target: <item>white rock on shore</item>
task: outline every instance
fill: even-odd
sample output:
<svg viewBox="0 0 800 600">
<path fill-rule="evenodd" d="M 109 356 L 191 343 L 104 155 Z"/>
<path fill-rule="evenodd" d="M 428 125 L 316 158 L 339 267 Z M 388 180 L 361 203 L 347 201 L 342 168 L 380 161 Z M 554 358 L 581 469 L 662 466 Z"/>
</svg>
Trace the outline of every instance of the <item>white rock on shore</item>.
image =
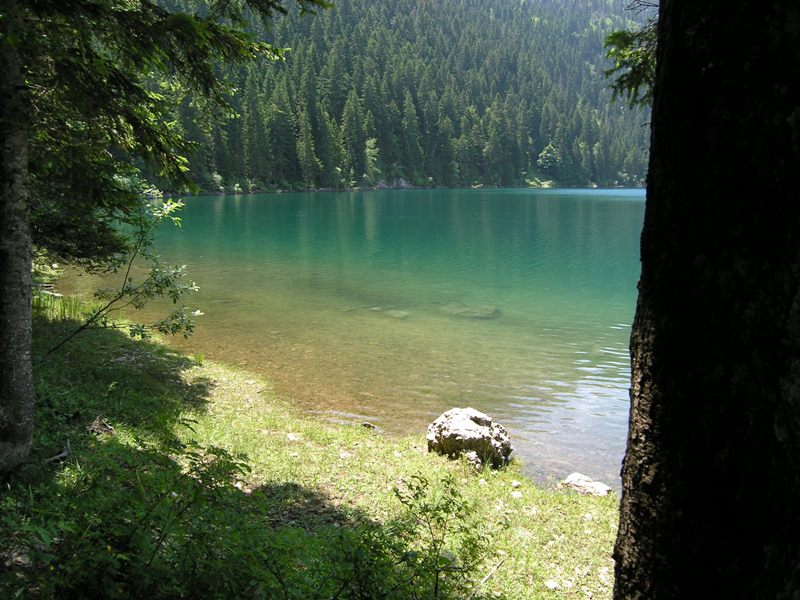
<svg viewBox="0 0 800 600">
<path fill-rule="evenodd" d="M 576 472 L 569 475 L 566 479 L 561 482 L 561 486 L 573 489 L 583 494 L 599 496 L 605 496 L 612 491 L 611 487 L 601 482 L 592 480 L 590 477 Z"/>
<path fill-rule="evenodd" d="M 472 408 L 453 408 L 444 413 L 428 426 L 427 436 L 428 452 L 434 451 L 452 457 L 463 455 L 479 469 L 487 462 L 496 468 L 506 464 L 513 449 L 508 432 L 504 427 L 485 414 Z"/>
</svg>

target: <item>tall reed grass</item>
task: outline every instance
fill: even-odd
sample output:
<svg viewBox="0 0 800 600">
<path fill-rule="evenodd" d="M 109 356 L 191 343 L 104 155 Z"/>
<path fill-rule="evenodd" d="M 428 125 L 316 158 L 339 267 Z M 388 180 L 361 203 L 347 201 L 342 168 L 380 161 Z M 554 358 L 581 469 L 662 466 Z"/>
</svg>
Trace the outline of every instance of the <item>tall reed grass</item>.
<svg viewBox="0 0 800 600">
<path fill-rule="evenodd" d="M 99 307 L 96 302 L 87 301 L 71 296 L 64 296 L 44 290 L 34 290 L 32 300 L 32 313 L 34 318 L 46 319 L 52 321 L 70 321 L 74 320 L 81 321 L 91 314 Z"/>
</svg>

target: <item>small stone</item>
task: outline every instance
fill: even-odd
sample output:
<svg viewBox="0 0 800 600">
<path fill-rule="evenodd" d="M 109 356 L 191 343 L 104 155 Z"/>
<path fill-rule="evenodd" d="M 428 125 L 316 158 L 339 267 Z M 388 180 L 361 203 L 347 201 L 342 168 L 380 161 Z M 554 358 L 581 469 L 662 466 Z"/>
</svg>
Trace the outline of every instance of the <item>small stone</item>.
<svg viewBox="0 0 800 600">
<path fill-rule="evenodd" d="M 522 498 L 522 493 L 518 491 L 513 491 L 512 493 L 511 491 L 511 496 L 516 499 L 518 499 Z"/>
<path fill-rule="evenodd" d="M 521 487 L 521 483 L 518 481 L 515 480 L 511 482 L 511 487 L 513 488 L 517 488 Z"/>
<path fill-rule="evenodd" d="M 561 482 L 562 487 L 567 487 L 575 490 L 583 494 L 599 496 L 606 496 L 612 489 L 607 485 L 601 482 L 593 480 L 587 476 L 577 472 L 569 475 L 565 480 Z"/>
<path fill-rule="evenodd" d="M 585 521 L 592 521 L 593 519 L 593 515 L 590 513 L 586 513 L 588 514 L 584 514 L 582 518 Z"/>
<path fill-rule="evenodd" d="M 486 484 L 487 486 L 487 481 L 485 479 L 481 478 L 479 481 L 479 485 L 485 486 Z"/>
<path fill-rule="evenodd" d="M 549 590 L 553 591 L 561 589 L 560 588 L 560 586 L 556 581 L 552 580 L 548 580 L 544 582 L 545 587 Z"/>
<path fill-rule="evenodd" d="M 344 460 L 346 460 L 352 457 L 353 456 L 352 453 L 351 453 L 347 451 L 341 451 L 339 455 L 340 458 Z"/>
<path fill-rule="evenodd" d="M 14 553 L 3 563 L 6 568 L 14 567 L 12 568 L 29 568 L 32 564 L 32 562 L 28 555 L 22 552 L 17 552 L 19 553 Z"/>
<path fill-rule="evenodd" d="M 289 454 L 290 458 L 296 459 L 300 456 L 298 452 L 293 452 Z"/>
<path fill-rule="evenodd" d="M 396 458 L 402 458 L 402 453 L 396 450 L 394 451 L 393 452 L 393 456 Z"/>
<path fill-rule="evenodd" d="M 583 566 L 579 567 L 575 567 L 574 572 L 577 578 L 583 578 L 589 575 L 591 571 L 591 568 L 587 566 Z"/>
<path fill-rule="evenodd" d="M 251 495 L 253 490 L 248 487 L 242 482 L 240 481 L 236 481 L 238 482 L 234 483 L 234 487 L 235 487 L 241 491 L 246 495 Z"/>
<path fill-rule="evenodd" d="M 461 454 L 469 464 L 477 471 L 481 471 L 483 467 L 483 464 L 476 451 L 468 451 Z"/>
<path fill-rule="evenodd" d="M 295 442 L 299 439 L 297 435 L 293 433 L 288 433 L 286 437 L 286 439 L 290 442 Z"/>
<path fill-rule="evenodd" d="M 390 310 L 385 313 L 386 315 L 399 320 L 406 319 L 409 315 L 408 311 L 398 310 Z"/>
<path fill-rule="evenodd" d="M 610 569 L 607 567 L 600 567 L 598 570 L 598 577 L 603 584 L 610 584 Z"/>
</svg>

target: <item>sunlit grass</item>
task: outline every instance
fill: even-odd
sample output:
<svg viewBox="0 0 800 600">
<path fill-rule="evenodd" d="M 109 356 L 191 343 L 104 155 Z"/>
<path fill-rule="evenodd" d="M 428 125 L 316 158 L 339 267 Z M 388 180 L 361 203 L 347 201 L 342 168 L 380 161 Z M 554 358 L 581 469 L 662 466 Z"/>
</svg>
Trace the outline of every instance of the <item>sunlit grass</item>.
<svg viewBox="0 0 800 600">
<path fill-rule="evenodd" d="M 396 439 L 364 428 L 356 421 L 347 426 L 304 416 L 286 402 L 276 398 L 268 383 L 246 372 L 206 361 L 186 372 L 187 381 L 214 381 L 208 410 L 196 414 L 194 428 L 197 438 L 247 455 L 253 469 L 247 484 L 254 488 L 269 482 L 289 482 L 318 491 L 338 506 L 356 508 L 379 520 L 386 520 L 398 510 L 393 490 L 399 481 L 416 473 L 435 482 L 448 472 L 456 476 L 466 497 L 476 502 L 487 520 L 507 519 L 509 526 L 495 541 L 495 565 L 503 563 L 485 586 L 506 598 L 582 597 L 610 598 L 613 573 L 612 548 L 616 531 L 618 499 L 614 494 L 605 498 L 586 497 L 573 492 L 539 487 L 515 465 L 503 470 L 477 473 L 468 465 L 427 453 L 424 434 Z"/>
<path fill-rule="evenodd" d="M 71 320 L 80 321 L 93 312 L 94 306 L 86 303 L 75 297 L 67 296 L 62 296 L 53 292 L 37 290 L 33 293 L 32 300 L 32 312 L 35 318 L 56 321 L 66 321 Z"/>
<path fill-rule="evenodd" d="M 35 443 L 29 463 L 9 491 L 5 510 L 10 522 L 33 528 L 38 515 L 53 513 L 54 531 L 47 536 L 69 538 L 74 532 L 59 533 L 61 504 L 70 493 L 76 495 L 69 505 L 71 511 L 119 511 L 126 494 L 146 506 L 163 506 L 148 500 L 149 486 L 163 486 L 183 476 L 170 472 L 176 439 L 203 447 L 216 446 L 244 459 L 251 470 L 232 482 L 239 496 L 225 500 L 234 512 L 219 512 L 217 518 L 231 520 L 221 530 L 233 532 L 250 509 L 265 527 L 318 567 L 336 560 L 330 545 L 314 549 L 321 539 L 330 544 L 359 523 L 389 524 L 403 511 L 394 489 L 414 476 L 422 476 L 436 488 L 450 476 L 481 522 L 496 532 L 488 557 L 480 568 L 478 580 L 490 575 L 475 597 L 516 599 L 537 598 L 610 598 L 613 567 L 611 554 L 617 519 L 617 497 L 593 498 L 566 491 L 539 487 L 514 464 L 504 470 L 476 472 L 466 464 L 426 453 L 424 433 L 398 439 L 363 427 L 359 422 L 340 424 L 304 414 L 286 400 L 276 397 L 269 382 L 245 371 L 174 352 L 160 342 L 137 342 L 114 330 L 85 332 L 45 360 L 42 353 L 75 326 L 74 318 L 87 308 L 74 300 L 55 297 L 39 301 L 34 347 L 37 412 Z M 68 520 L 98 528 L 100 538 L 119 527 L 99 516 L 70 514 Z M 0 546 L 20 545 L 20 530 L 0 528 Z M 98 417 L 115 431 L 113 435 L 98 435 L 86 429 Z M 248 541 L 230 536 L 218 544 L 232 552 Z M 58 557 L 59 542 L 53 542 L 54 564 L 79 565 Z M 47 461 L 65 448 L 71 449 L 66 460 Z M 83 500 L 86 486 L 95 493 L 93 504 Z M 109 537 L 109 552 L 117 553 L 120 542 Z M 183 487 L 191 491 L 192 480 L 181 479 Z"/>
</svg>

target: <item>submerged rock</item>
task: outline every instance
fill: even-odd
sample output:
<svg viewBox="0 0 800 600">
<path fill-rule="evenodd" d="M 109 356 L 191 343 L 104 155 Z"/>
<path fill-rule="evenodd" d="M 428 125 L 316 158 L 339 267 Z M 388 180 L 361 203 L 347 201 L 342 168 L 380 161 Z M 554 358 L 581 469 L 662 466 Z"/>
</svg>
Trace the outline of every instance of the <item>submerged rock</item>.
<svg viewBox="0 0 800 600">
<path fill-rule="evenodd" d="M 602 482 L 592 480 L 590 477 L 576 472 L 569 475 L 565 480 L 561 482 L 561 486 L 573 489 L 583 494 L 599 496 L 605 496 L 613 489 Z"/>
<path fill-rule="evenodd" d="M 367 310 L 374 312 L 380 312 L 390 317 L 397 319 L 406 319 L 409 315 L 408 311 L 400 310 L 392 306 L 383 306 L 375 305 L 373 306 L 366 307 Z"/>
<path fill-rule="evenodd" d="M 446 455 L 453 458 L 463 455 L 478 469 L 488 462 L 495 469 L 508 463 L 510 455 L 513 449 L 508 432 L 501 424 L 493 422 L 491 417 L 472 408 L 453 408 L 444 413 L 428 426 L 427 435 L 428 451 Z"/>
<path fill-rule="evenodd" d="M 500 316 L 500 311 L 496 306 L 483 304 L 473 305 L 468 305 L 453 302 L 445 304 L 440 307 L 440 311 L 452 316 L 463 318 L 482 319 L 490 319 Z"/>
<path fill-rule="evenodd" d="M 407 311 L 392 309 L 393 310 L 388 310 L 384 313 L 388 316 L 397 319 L 406 319 L 409 314 Z"/>
</svg>

